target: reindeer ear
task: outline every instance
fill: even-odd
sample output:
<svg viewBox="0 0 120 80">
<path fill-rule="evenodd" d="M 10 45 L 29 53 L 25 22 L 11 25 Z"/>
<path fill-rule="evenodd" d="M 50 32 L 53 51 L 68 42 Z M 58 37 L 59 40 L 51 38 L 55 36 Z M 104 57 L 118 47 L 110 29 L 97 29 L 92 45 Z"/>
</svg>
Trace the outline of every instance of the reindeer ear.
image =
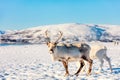
<svg viewBox="0 0 120 80">
<path fill-rule="evenodd" d="M 53 43 L 56 45 L 59 43 L 57 42 Z"/>
<path fill-rule="evenodd" d="M 49 45 L 50 42 L 45 43 L 48 45 Z"/>
</svg>

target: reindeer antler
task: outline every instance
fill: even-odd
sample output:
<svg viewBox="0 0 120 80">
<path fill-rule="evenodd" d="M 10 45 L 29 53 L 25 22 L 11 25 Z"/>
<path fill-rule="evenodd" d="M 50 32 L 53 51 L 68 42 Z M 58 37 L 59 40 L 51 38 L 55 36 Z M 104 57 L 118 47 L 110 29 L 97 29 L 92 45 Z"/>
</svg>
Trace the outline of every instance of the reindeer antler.
<svg viewBox="0 0 120 80">
<path fill-rule="evenodd" d="M 48 30 L 46 30 L 45 33 L 46 37 L 48 37 Z"/>
<path fill-rule="evenodd" d="M 61 40 L 61 38 L 63 34 L 61 31 L 59 31 L 60 35 L 56 41 L 54 42 L 57 43 L 60 38 Z"/>
<path fill-rule="evenodd" d="M 46 30 L 45 33 L 46 38 L 47 42 L 50 42 L 50 39 L 48 35 L 48 30 Z"/>
</svg>

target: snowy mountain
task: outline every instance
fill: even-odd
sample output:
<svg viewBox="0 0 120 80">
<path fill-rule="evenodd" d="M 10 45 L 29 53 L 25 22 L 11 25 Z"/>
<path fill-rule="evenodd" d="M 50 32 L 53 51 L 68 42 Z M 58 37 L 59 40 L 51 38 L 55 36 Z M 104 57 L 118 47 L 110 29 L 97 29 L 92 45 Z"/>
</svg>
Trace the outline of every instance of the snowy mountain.
<svg viewBox="0 0 120 80">
<path fill-rule="evenodd" d="M 5 31 L 0 30 L 0 35 L 3 34 L 5 34 Z"/>
<path fill-rule="evenodd" d="M 63 32 L 63 35 L 61 40 L 60 41 L 70 42 L 75 41 L 84 41 L 82 40 L 87 41 L 107 41 L 120 40 L 120 26 L 116 25 L 101 25 L 87 24 L 71 23 L 67 24 L 63 24 L 51 25 L 40 26 L 26 29 L 23 30 L 9 31 L 6 33 L 1 35 L 1 43 L 44 43 L 45 41 L 45 31 L 47 30 L 49 31 L 49 35 L 52 41 L 53 41 L 59 36 L 58 33 L 59 31 Z"/>
</svg>

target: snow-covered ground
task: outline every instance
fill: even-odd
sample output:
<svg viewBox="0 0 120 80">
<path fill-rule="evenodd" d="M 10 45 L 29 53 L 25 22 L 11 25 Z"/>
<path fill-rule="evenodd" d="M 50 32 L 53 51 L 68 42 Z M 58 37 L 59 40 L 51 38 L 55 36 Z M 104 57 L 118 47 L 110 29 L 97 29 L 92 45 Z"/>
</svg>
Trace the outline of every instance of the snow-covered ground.
<svg viewBox="0 0 120 80">
<path fill-rule="evenodd" d="M 106 45 L 108 49 L 107 55 L 111 58 L 113 73 L 110 73 L 109 67 L 106 61 L 105 60 L 103 68 L 104 70 L 102 73 L 98 74 L 96 74 L 96 72 L 99 66 L 99 62 L 98 60 L 94 60 L 93 68 L 92 73 L 90 76 L 87 76 L 85 72 L 81 73 L 80 73 L 78 77 L 72 75 L 77 71 L 78 67 L 77 67 L 75 62 L 69 63 L 69 67 L 70 75 L 72 76 L 64 77 L 64 75 L 65 71 L 63 66 L 62 63 L 55 61 L 57 62 L 52 62 L 50 55 L 48 52 L 47 46 L 45 44 L 33 45 L 14 45 L 4 46 L 0 46 L 0 80 L 120 80 L 120 45 L 115 45 L 112 43 L 98 43 L 101 44 Z"/>
</svg>

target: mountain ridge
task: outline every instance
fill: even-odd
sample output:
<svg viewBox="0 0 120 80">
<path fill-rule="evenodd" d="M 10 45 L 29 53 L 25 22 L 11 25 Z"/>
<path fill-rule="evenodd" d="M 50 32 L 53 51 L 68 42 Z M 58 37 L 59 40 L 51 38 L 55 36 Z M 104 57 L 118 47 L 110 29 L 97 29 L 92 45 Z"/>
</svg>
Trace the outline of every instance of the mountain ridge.
<svg viewBox="0 0 120 80">
<path fill-rule="evenodd" d="M 109 41 L 120 40 L 120 26 L 116 25 L 100 25 L 88 24 L 72 23 L 67 23 L 65 24 L 49 25 L 39 26 L 31 28 L 20 30 L 6 32 L 6 33 L 1 35 L 1 43 L 44 43 L 45 41 L 45 31 L 47 30 L 49 31 L 49 35 L 52 39 L 53 41 L 58 37 L 58 33 L 59 31 L 63 32 L 63 36 L 61 40 L 59 41 L 65 41 L 69 42 L 76 41 L 84 41 L 82 40 L 87 41 Z"/>
</svg>

